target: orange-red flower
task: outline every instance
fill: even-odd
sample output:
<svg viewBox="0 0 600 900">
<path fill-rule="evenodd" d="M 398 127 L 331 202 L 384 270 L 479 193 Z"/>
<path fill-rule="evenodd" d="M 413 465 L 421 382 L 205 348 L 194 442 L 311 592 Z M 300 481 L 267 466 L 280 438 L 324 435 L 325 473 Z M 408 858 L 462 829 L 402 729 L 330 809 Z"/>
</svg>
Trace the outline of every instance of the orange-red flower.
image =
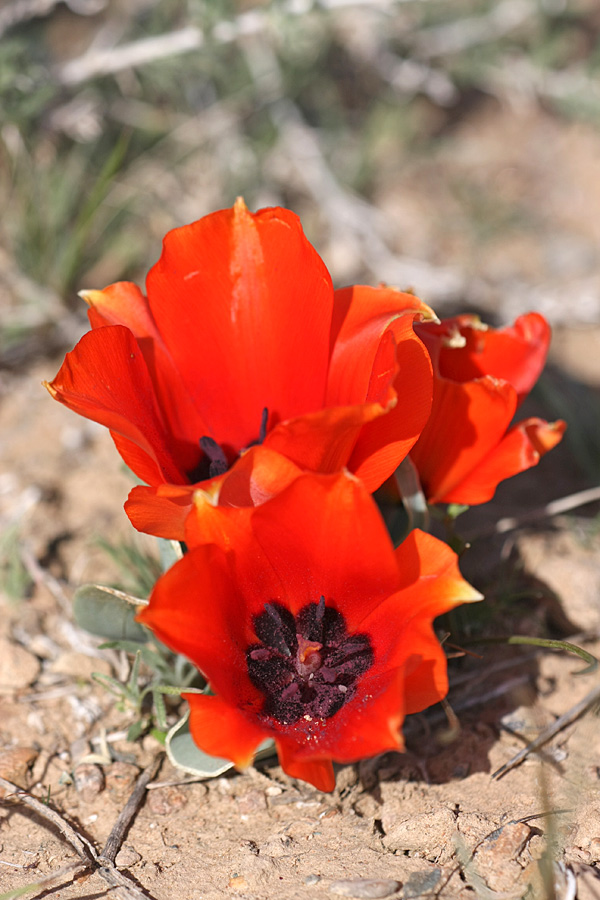
<svg viewBox="0 0 600 900">
<path fill-rule="evenodd" d="M 124 461 L 149 488 L 134 488 L 126 510 L 136 528 L 166 537 L 180 538 L 194 487 L 225 472 L 245 449 L 260 441 L 307 471 L 334 472 L 347 465 L 372 490 L 391 474 L 415 442 L 429 414 L 433 386 L 429 356 L 411 328 L 414 320 L 434 315 L 417 297 L 387 288 L 352 287 L 335 293 L 323 262 L 305 237 L 296 215 L 284 209 L 264 209 L 252 215 L 239 199 L 233 209 L 222 210 L 166 235 L 162 255 L 147 277 L 147 297 L 132 283 L 117 283 L 101 291 L 85 291 L 92 329 L 69 354 L 49 389 L 55 398 L 73 410 L 107 426 Z"/>
<path fill-rule="evenodd" d="M 459 575 L 455 553 L 432 536 L 416 531 L 395 551 L 374 501 L 357 478 L 343 473 L 336 475 L 301 475 L 271 501 L 250 510 L 217 510 L 228 517 L 228 527 L 221 532 L 214 528 L 210 544 L 198 543 L 157 582 L 148 605 L 138 616 L 166 645 L 188 657 L 207 677 L 215 696 L 188 694 L 192 738 L 207 753 L 231 759 L 240 769 L 249 765 L 257 747 L 265 738 L 274 738 L 282 768 L 322 790 L 334 789 L 332 759 L 345 763 L 402 746 L 401 726 L 405 715 L 424 709 L 447 694 L 445 656 L 432 628 L 432 619 L 460 603 L 481 598 Z"/>
<path fill-rule="evenodd" d="M 479 504 L 491 499 L 499 482 L 537 464 L 541 456 L 559 442 L 566 427 L 563 421 L 550 423 L 538 418 L 529 418 L 509 427 L 518 406 L 534 385 L 544 365 L 550 340 L 550 326 L 540 314 L 532 313 L 519 317 L 512 326 L 495 330 L 483 325 L 477 316 L 465 315 L 435 323 L 416 324 L 415 330 L 428 347 L 434 367 L 434 399 L 430 418 L 410 456 L 418 471 L 424 492 L 430 503 Z"/>
</svg>

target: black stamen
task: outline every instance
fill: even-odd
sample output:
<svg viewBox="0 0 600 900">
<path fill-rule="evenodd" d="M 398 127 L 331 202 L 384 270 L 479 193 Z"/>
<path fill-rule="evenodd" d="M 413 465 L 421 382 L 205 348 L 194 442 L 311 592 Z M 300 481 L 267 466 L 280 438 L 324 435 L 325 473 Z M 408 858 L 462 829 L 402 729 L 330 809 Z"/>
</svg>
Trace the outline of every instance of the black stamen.
<svg viewBox="0 0 600 900">
<path fill-rule="evenodd" d="M 268 420 L 269 416 L 269 411 L 267 407 L 263 407 L 261 418 L 261 423 L 259 431 L 258 444 L 262 444 L 266 437 Z"/>
<path fill-rule="evenodd" d="M 200 447 L 209 460 L 209 477 L 212 478 L 227 472 L 229 465 L 226 455 L 220 445 L 210 436 L 202 436 L 199 440 Z"/>
<path fill-rule="evenodd" d="M 323 595 L 317 603 L 310 603 L 301 609 L 296 617 L 284 606 L 274 602 L 265 604 L 264 611 L 253 620 L 256 635 L 260 642 L 247 648 L 246 657 L 249 676 L 254 685 L 262 691 L 265 697 L 263 713 L 283 724 L 292 724 L 303 718 L 309 721 L 331 717 L 347 702 L 355 696 L 357 679 L 370 669 L 374 661 L 374 654 L 368 634 L 348 634 L 345 619 L 337 609 L 327 606 Z"/>
</svg>

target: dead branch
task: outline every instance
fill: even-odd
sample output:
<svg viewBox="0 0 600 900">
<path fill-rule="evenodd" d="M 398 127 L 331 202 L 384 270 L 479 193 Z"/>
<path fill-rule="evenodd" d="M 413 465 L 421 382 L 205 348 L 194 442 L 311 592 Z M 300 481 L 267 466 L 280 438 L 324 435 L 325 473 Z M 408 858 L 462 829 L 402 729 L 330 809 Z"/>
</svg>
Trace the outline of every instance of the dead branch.
<svg viewBox="0 0 600 900">
<path fill-rule="evenodd" d="M 538 750 L 565 728 L 577 720 L 589 710 L 600 702 L 600 685 L 597 685 L 578 703 L 548 726 L 542 730 L 540 734 L 506 763 L 493 773 L 492 778 L 499 779 L 522 762 L 532 753 Z"/>
<path fill-rule="evenodd" d="M 153 780 L 159 770 L 164 758 L 164 754 L 158 754 L 152 762 L 141 774 L 138 778 L 134 789 L 125 806 L 119 815 L 111 831 L 98 860 L 104 863 L 114 864 L 116 856 L 120 849 L 126 834 L 137 812 L 143 801 L 148 784 Z"/>
<path fill-rule="evenodd" d="M 115 859 L 124 838 L 143 800 L 148 783 L 156 776 L 165 755 L 160 752 L 139 777 L 128 801 L 118 817 L 101 854 L 88 839 L 67 822 L 65 818 L 48 804 L 42 802 L 25 790 L 0 776 L 0 785 L 8 794 L 7 799 L 13 798 L 55 826 L 79 856 L 81 861 L 57 871 L 46 877 L 40 882 L 31 885 L 31 890 L 35 890 L 58 878 L 77 870 L 93 869 L 112 887 L 116 888 L 115 895 L 120 900 L 152 900 L 151 896 L 139 888 L 130 877 L 116 868 Z"/>
</svg>

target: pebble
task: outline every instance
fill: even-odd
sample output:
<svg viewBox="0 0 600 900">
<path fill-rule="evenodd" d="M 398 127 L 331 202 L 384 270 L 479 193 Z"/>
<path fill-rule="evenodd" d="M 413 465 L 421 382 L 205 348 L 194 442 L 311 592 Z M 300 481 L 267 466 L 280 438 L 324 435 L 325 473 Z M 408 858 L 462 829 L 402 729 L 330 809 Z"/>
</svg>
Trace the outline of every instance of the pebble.
<svg viewBox="0 0 600 900">
<path fill-rule="evenodd" d="M 376 900 L 376 898 L 383 898 L 388 897 L 399 891 L 401 886 L 400 882 L 390 879 L 377 880 L 373 879 L 352 879 L 332 882 L 329 887 L 329 891 L 332 893 L 361 900 Z"/>
<path fill-rule="evenodd" d="M 319 883 L 321 880 L 321 876 L 316 874 L 311 874 L 306 877 L 304 883 L 307 885 L 313 885 Z"/>
<path fill-rule="evenodd" d="M 90 803 L 94 801 L 98 795 L 104 790 L 105 784 L 105 778 L 102 769 L 97 765 L 90 763 L 81 763 L 75 767 L 73 774 L 73 779 L 76 790 L 84 803 Z"/>
<path fill-rule="evenodd" d="M 36 680 L 40 671 L 40 663 L 36 657 L 20 646 L 3 637 L 0 641 L 0 691 L 8 689 L 16 691 L 26 688 Z"/>
<path fill-rule="evenodd" d="M 73 678 L 79 681 L 90 681 L 93 673 L 97 673 L 105 675 L 111 675 L 112 671 L 110 664 L 105 660 L 74 651 L 64 651 L 50 666 L 48 670 L 54 674 L 59 674 Z"/>
<path fill-rule="evenodd" d="M 0 752 L 0 776 L 20 787 L 27 788 L 28 778 L 28 774 L 30 767 L 37 757 L 39 753 L 34 748 L 28 747 L 15 747 Z M 0 798 L 5 796 L 6 792 L 0 788 Z"/>
<path fill-rule="evenodd" d="M 139 774 L 139 769 L 133 764 L 117 761 L 110 766 L 105 777 L 107 791 L 116 802 L 120 803 L 127 800 L 132 791 Z"/>
<path fill-rule="evenodd" d="M 136 851 L 131 845 L 124 845 L 119 851 L 116 856 L 115 861 L 117 868 L 128 868 L 139 862 L 142 858 L 141 854 Z"/>
<path fill-rule="evenodd" d="M 411 900 L 424 894 L 431 892 L 436 888 L 441 876 L 441 869 L 437 867 L 429 871 L 417 872 L 413 872 L 405 883 L 402 891 L 403 900 Z"/>
<path fill-rule="evenodd" d="M 383 844 L 388 850 L 405 853 L 410 852 L 422 858 L 444 863 L 450 859 L 454 852 L 453 836 L 456 831 L 456 818 L 450 810 L 440 807 L 429 812 L 420 813 L 407 818 L 404 813 L 383 813 L 382 822 L 385 833 Z"/>
<path fill-rule="evenodd" d="M 147 808 L 155 815 L 162 816 L 168 815 L 184 807 L 188 802 L 188 797 L 186 792 L 175 786 L 162 787 L 148 791 L 146 803 Z"/>
</svg>

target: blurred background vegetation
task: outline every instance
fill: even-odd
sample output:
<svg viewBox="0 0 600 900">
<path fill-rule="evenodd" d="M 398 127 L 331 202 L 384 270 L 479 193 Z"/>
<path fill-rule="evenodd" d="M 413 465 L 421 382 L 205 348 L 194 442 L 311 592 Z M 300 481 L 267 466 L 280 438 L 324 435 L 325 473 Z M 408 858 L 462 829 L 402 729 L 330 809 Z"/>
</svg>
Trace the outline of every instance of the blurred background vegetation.
<svg viewBox="0 0 600 900">
<path fill-rule="evenodd" d="M 551 149 L 577 133 L 583 145 L 600 123 L 600 6 L 592 0 L 218 0 L 6 0 L 0 8 L 0 194 L 3 212 L 0 228 L 1 364 L 18 366 L 33 354 L 68 346 L 84 315 L 75 291 L 125 278 L 140 279 L 158 255 L 164 231 L 229 204 L 241 193 L 251 207 L 280 203 L 298 212 L 338 283 L 361 280 L 411 285 L 430 302 L 488 307 L 504 318 L 541 303 L 561 319 L 555 276 L 577 279 L 584 296 L 577 314 L 583 320 L 598 315 L 598 296 L 589 296 L 598 221 L 565 236 L 570 222 L 553 222 L 545 251 L 536 244 L 545 224 L 548 169 L 558 176 L 561 163 Z M 600 153 L 598 140 L 587 154 L 591 166 Z M 577 218 L 566 201 L 563 218 Z"/>
</svg>

